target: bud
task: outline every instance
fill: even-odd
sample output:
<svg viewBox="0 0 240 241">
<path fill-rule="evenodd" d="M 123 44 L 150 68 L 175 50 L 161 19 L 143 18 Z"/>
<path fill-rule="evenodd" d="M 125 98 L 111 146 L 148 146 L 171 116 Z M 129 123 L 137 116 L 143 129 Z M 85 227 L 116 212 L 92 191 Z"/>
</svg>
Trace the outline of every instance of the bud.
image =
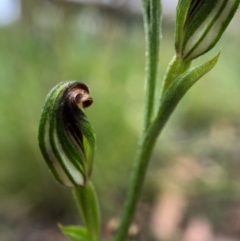
<svg viewBox="0 0 240 241">
<path fill-rule="evenodd" d="M 41 115 L 39 130 L 39 143 L 40 149 L 45 160 L 52 173 L 57 181 L 67 186 L 84 186 L 86 183 L 91 173 L 92 168 L 92 164 L 95 146 L 95 138 L 92 126 L 88 121 L 83 111 L 79 106 L 81 104 L 83 109 L 91 105 L 93 101 L 89 94 L 89 89 L 85 84 L 74 81 L 62 82 L 53 88 L 47 97 Z"/>
<path fill-rule="evenodd" d="M 240 0 L 179 0 L 177 8 L 175 42 L 175 46 L 178 57 L 185 60 L 191 60 L 205 53 L 215 46 L 229 24 L 239 6 Z"/>
</svg>

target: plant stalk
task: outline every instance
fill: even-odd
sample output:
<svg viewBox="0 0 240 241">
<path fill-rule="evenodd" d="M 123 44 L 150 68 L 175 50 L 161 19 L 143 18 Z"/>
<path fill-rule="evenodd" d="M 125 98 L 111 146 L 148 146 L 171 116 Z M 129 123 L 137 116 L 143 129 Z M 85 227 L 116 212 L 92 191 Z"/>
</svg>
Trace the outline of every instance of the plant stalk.
<svg viewBox="0 0 240 241">
<path fill-rule="evenodd" d="M 164 127 L 172 113 L 174 108 L 167 109 L 167 106 L 159 104 L 158 110 L 154 119 L 150 124 L 148 129 L 142 133 L 135 158 L 131 180 L 126 202 L 124 207 L 122 219 L 116 236 L 114 241 L 123 241 L 126 239 L 129 227 L 133 219 L 137 206 L 142 190 L 148 166 L 154 146 L 155 146 L 157 139 Z M 167 70 L 165 78 L 171 83 L 176 78 L 183 72 L 178 69 L 187 69 L 186 63 L 180 62 L 176 65 L 172 65 L 172 62 L 170 62 L 169 67 L 170 71 Z M 164 94 L 164 92 L 161 93 Z"/>
<path fill-rule="evenodd" d="M 146 98 L 145 105 L 144 126 L 144 130 L 147 129 L 153 117 L 154 111 L 154 105 L 156 92 L 157 78 L 158 71 L 159 53 L 160 38 L 160 34 L 161 26 L 160 28 L 161 14 L 161 0 L 142 0 L 143 12 L 143 17 L 145 33 L 146 39 L 145 37 L 146 45 L 146 75 L 145 84 Z"/>
<path fill-rule="evenodd" d="M 124 208 L 122 219 L 116 236 L 114 240 L 117 241 L 123 241 L 126 239 L 129 227 L 131 223 L 134 216 L 141 193 L 148 165 L 151 155 L 153 149 L 160 131 L 161 129 L 160 125 L 155 121 L 148 129 L 147 133 L 145 133 L 140 141 L 136 155 L 133 168 L 133 174 L 130 183 L 131 183 L 129 189 L 126 202 Z"/>
<path fill-rule="evenodd" d="M 144 119 L 143 130 L 141 135 L 139 139 L 139 144 L 135 158 L 131 183 L 128 194 L 126 203 L 125 204 L 123 214 L 119 228 L 114 241 L 122 241 L 126 238 L 128 231 L 130 225 L 134 216 L 139 198 L 142 188 L 146 172 L 149 159 L 150 159 L 151 153 L 157 138 L 157 133 L 152 133 L 152 128 L 150 128 L 154 113 L 157 80 L 158 66 L 159 54 L 160 36 L 161 4 L 161 0 L 142 0 L 144 25 L 146 40 L 146 72 L 145 87 L 146 95 Z"/>
<path fill-rule="evenodd" d="M 88 182 L 85 187 L 78 187 L 73 189 L 73 196 L 76 203 L 81 216 L 87 229 L 89 236 L 90 241 L 99 241 L 100 239 L 100 213 L 98 201 L 96 192 L 94 187 L 92 183 Z"/>
</svg>

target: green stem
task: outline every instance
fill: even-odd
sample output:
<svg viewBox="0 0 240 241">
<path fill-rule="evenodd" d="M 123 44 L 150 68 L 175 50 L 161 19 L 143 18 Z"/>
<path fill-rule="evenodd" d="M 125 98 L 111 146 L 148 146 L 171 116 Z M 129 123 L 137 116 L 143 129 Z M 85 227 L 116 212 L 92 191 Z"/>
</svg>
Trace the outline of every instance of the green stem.
<svg viewBox="0 0 240 241">
<path fill-rule="evenodd" d="M 140 141 L 136 155 L 133 170 L 133 174 L 130 183 L 131 183 L 129 189 L 126 202 L 125 204 L 122 218 L 121 223 L 114 241 L 124 241 L 127 235 L 128 229 L 131 223 L 135 213 L 137 206 L 138 201 L 141 193 L 148 165 L 153 148 L 160 130 L 160 126 L 154 122 L 149 128 L 147 132 Z"/>
<path fill-rule="evenodd" d="M 141 193 L 143 186 L 147 169 L 153 149 L 155 145 L 157 139 L 169 118 L 175 107 L 169 109 L 168 106 L 160 104 L 156 115 L 153 121 L 149 126 L 147 130 L 142 133 L 136 155 L 133 170 L 132 176 L 128 193 L 126 202 L 124 207 L 122 219 L 116 236 L 114 241 L 124 241 L 127 235 L 128 229 L 131 223 L 134 216 Z M 189 67 L 186 63 L 178 59 L 171 63 L 170 62 L 170 67 L 167 71 L 165 78 L 168 84 L 167 87 L 171 83 L 185 70 Z M 161 93 L 164 94 L 164 92 Z"/>
<path fill-rule="evenodd" d="M 100 239 L 100 213 L 98 201 L 96 192 L 94 187 L 92 183 L 90 182 L 89 181 L 85 187 L 81 187 L 75 188 L 73 190 L 73 195 L 79 211 L 88 231 L 90 241 L 99 241 Z"/>
<path fill-rule="evenodd" d="M 152 149 L 156 140 L 157 134 L 155 138 L 150 138 L 146 133 L 151 123 L 154 113 L 154 106 L 156 90 L 157 80 L 158 66 L 159 54 L 160 34 L 161 0 L 142 0 L 143 12 L 143 16 L 146 40 L 146 78 L 145 82 L 146 90 L 146 98 L 145 107 L 144 124 L 142 133 L 140 138 L 139 145 L 136 155 L 131 185 L 125 205 L 123 214 L 119 229 L 115 238 L 115 241 L 123 241 L 127 235 L 128 229 L 134 216 L 137 204 L 141 191 L 147 167 L 148 161 L 150 157 Z"/>
<path fill-rule="evenodd" d="M 157 79 L 158 66 L 159 56 L 160 32 L 161 4 L 160 0 L 142 0 L 143 10 L 143 16 L 145 32 L 146 40 L 146 78 L 145 82 L 146 92 L 145 113 L 144 120 L 144 131 L 148 128 L 154 113 L 154 106 L 156 89 Z"/>
</svg>

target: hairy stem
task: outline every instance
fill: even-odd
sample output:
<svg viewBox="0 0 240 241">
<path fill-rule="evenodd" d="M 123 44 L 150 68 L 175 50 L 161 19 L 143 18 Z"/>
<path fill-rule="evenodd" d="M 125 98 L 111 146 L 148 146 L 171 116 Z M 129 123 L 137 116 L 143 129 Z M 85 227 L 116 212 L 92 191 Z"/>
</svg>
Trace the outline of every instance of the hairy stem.
<svg viewBox="0 0 240 241">
<path fill-rule="evenodd" d="M 147 133 L 145 133 L 140 141 L 136 155 L 133 170 L 133 174 L 130 183 L 131 183 L 129 189 L 126 202 L 125 204 L 122 218 L 121 223 L 114 241 L 124 241 L 127 235 L 128 229 L 131 223 L 134 216 L 142 189 L 147 169 L 148 164 L 151 156 L 152 151 L 158 135 L 161 129 L 160 125 L 155 121 L 148 129 Z"/>
<path fill-rule="evenodd" d="M 158 66 L 159 54 L 160 34 L 161 0 L 142 0 L 143 10 L 143 16 L 146 40 L 146 75 L 145 86 L 146 96 L 145 107 L 144 124 L 142 133 L 139 140 L 139 144 L 136 155 L 133 170 L 132 178 L 131 183 L 124 208 L 123 214 L 119 228 L 114 241 L 122 241 L 126 238 L 128 230 L 134 216 L 139 198 L 141 192 L 148 163 L 155 141 L 156 143 L 157 133 L 152 133 L 151 123 L 154 113 L 154 106 L 157 81 Z"/>
<path fill-rule="evenodd" d="M 143 10 L 143 16 L 145 32 L 146 40 L 146 78 L 145 82 L 146 94 L 145 108 L 144 125 L 144 130 L 147 129 L 153 117 L 154 111 L 154 105 L 156 89 L 157 81 L 158 66 L 159 56 L 160 34 L 161 3 L 160 0 L 142 0 Z"/>
<path fill-rule="evenodd" d="M 85 187 L 81 187 L 75 188 L 73 190 L 73 195 L 79 211 L 88 231 L 90 241 L 99 241 L 100 239 L 100 213 L 98 201 L 96 192 L 94 187 L 92 183 L 90 182 L 89 181 Z"/>
<path fill-rule="evenodd" d="M 154 119 L 149 125 L 148 129 L 143 131 L 142 135 L 140 139 L 136 155 L 133 169 L 132 176 L 129 189 L 126 202 L 124 208 L 123 214 L 119 229 L 115 238 L 115 241 L 124 241 L 127 235 L 128 229 L 131 223 L 134 216 L 141 193 L 143 186 L 148 166 L 151 156 L 154 147 L 157 139 L 169 118 L 173 111 L 175 107 L 168 108 L 166 104 L 159 104 L 158 110 Z M 165 78 L 168 84 L 167 83 L 165 87 L 165 91 L 169 85 L 181 74 L 190 66 L 190 63 L 183 62 L 177 59 L 174 63 L 170 62 L 169 67 L 166 73 Z M 162 95 L 164 95 L 164 91 L 162 91 Z"/>
</svg>

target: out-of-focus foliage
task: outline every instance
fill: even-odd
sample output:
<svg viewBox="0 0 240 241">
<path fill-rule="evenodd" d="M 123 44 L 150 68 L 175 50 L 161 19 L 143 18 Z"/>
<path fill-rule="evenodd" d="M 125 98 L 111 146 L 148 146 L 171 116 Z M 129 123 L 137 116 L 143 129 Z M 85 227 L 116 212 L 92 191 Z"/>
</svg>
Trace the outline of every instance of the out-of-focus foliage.
<svg viewBox="0 0 240 241">
<path fill-rule="evenodd" d="M 125 194 L 129 181 L 130 171 L 138 134 L 141 129 L 144 92 L 144 39 L 142 23 L 139 19 L 114 17 L 94 8 L 84 8 L 70 16 L 64 11 L 65 6 L 58 7 L 48 3 L 44 5 L 31 4 L 24 8 L 24 19 L 15 25 L 0 29 L 0 126 L 1 133 L 0 144 L 0 240 L 27 241 L 46 240 L 65 240 L 56 227 L 57 222 L 68 224 L 76 222 L 77 215 L 69 191 L 62 187 L 53 180 L 39 151 L 37 140 L 37 128 L 44 99 L 51 88 L 62 80 L 80 80 L 90 86 L 94 104 L 86 113 L 94 128 L 97 136 L 97 150 L 93 173 L 93 180 L 99 194 L 104 223 L 104 234 L 112 231 L 111 222 L 107 226 L 108 221 L 120 214 Z M 237 236 L 240 230 L 231 224 L 240 219 L 235 210 L 240 210 L 240 186 L 239 182 L 240 156 L 240 94 L 239 43 L 240 33 L 235 20 L 217 47 L 224 47 L 217 66 L 192 89 L 183 100 L 164 131 L 155 150 L 137 218 L 138 228 L 142 228 L 142 222 L 147 223 L 146 216 L 153 221 L 153 230 L 159 217 L 165 217 L 161 212 L 154 220 L 150 214 L 150 208 L 160 205 L 165 211 L 164 201 L 170 194 L 174 193 L 173 205 L 170 210 L 176 209 L 181 214 L 176 226 L 186 231 L 195 217 L 204 217 L 209 225 L 222 234 Z M 164 24 L 164 36 L 161 47 L 160 78 L 174 52 L 172 24 Z M 174 201 L 179 204 L 184 203 L 184 208 L 175 208 Z M 216 47 L 206 58 L 210 58 L 217 51 Z M 194 64 L 203 60 L 199 59 Z M 146 231 L 145 236 L 150 232 Z"/>
</svg>

